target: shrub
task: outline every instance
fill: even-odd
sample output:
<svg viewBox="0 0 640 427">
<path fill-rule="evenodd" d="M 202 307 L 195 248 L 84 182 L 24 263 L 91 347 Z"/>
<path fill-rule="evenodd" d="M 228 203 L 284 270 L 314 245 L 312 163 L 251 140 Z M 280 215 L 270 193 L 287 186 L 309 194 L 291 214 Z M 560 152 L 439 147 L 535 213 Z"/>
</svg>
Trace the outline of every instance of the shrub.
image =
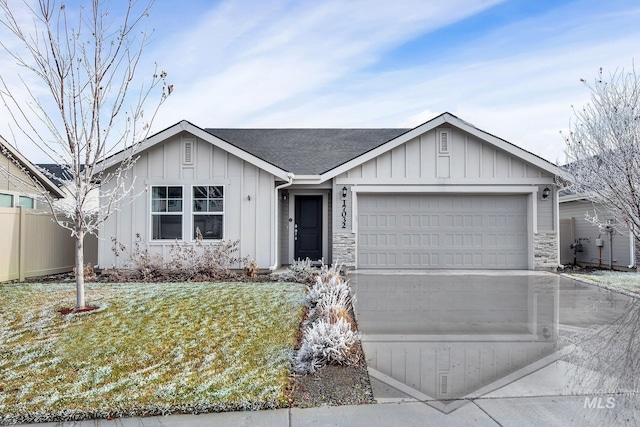
<svg viewBox="0 0 640 427">
<path fill-rule="evenodd" d="M 341 268 L 337 266 L 328 267 L 323 264 L 315 281 L 309 288 L 307 300 L 309 307 L 309 316 L 303 330 L 303 337 L 300 348 L 295 355 L 293 362 L 294 370 L 300 373 L 313 373 L 327 364 L 350 365 L 358 363 L 360 357 L 356 345 L 359 339 L 356 324 L 351 314 L 352 310 L 352 300 L 349 287 L 341 275 Z"/>
<path fill-rule="evenodd" d="M 150 282 L 155 281 L 213 281 L 236 278 L 230 269 L 244 265 L 245 272 L 249 271 L 250 277 L 255 277 L 257 270 L 257 263 L 249 257 L 240 258 L 237 254 L 239 250 L 239 240 L 233 241 L 222 241 L 209 244 L 204 241 L 199 229 L 196 229 L 196 242 L 190 243 L 176 241 L 171 248 L 168 260 L 164 260 L 160 255 L 150 253 L 146 245 L 142 240 L 140 234 L 136 234 L 133 250 L 128 254 L 125 246 L 112 238 L 113 244 L 112 250 L 116 255 L 127 254 L 128 259 L 124 266 L 131 269 L 131 275 L 114 268 L 111 278 L 118 281 L 139 280 Z"/>
<path fill-rule="evenodd" d="M 292 282 L 306 284 L 312 284 L 320 273 L 319 269 L 313 266 L 310 259 L 306 258 L 305 260 L 294 260 L 292 264 L 283 272 L 278 275 L 277 280 L 285 282 Z"/>
<path fill-rule="evenodd" d="M 355 364 L 359 361 L 359 357 L 354 347 L 357 343 L 359 338 L 357 332 L 353 331 L 349 322 L 339 317 L 336 322 L 332 322 L 324 319 L 313 323 L 306 331 L 301 346 L 296 355 L 294 362 L 294 367 L 296 371 L 303 373 L 312 373 L 328 364 L 343 365 L 350 365 Z"/>
</svg>

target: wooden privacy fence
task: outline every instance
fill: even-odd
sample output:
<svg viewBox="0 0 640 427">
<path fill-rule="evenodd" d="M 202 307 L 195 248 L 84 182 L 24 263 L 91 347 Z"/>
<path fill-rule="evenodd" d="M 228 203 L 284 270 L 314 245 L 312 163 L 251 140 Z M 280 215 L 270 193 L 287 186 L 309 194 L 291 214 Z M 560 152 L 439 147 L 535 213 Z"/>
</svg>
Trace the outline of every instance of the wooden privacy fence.
<svg viewBox="0 0 640 427">
<path fill-rule="evenodd" d="M 17 280 L 22 281 L 26 278 L 68 272 L 72 271 L 75 263 L 75 240 L 71 236 L 69 231 L 60 227 L 52 221 L 52 215 L 44 211 L 37 211 L 21 207 L 15 208 L 0 208 L 0 282 Z M 93 236 L 87 236 L 84 243 L 85 253 L 85 263 L 95 264 L 97 257 L 97 238 Z"/>
</svg>

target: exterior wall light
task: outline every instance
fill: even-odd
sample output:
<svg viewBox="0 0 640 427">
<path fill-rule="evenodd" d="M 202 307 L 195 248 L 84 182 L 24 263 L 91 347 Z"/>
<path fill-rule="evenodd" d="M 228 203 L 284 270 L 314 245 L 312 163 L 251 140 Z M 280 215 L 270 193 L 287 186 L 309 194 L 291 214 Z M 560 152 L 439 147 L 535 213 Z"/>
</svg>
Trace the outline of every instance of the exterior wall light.
<svg viewBox="0 0 640 427">
<path fill-rule="evenodd" d="M 345 199 L 347 198 L 347 189 L 345 185 L 342 189 L 342 198 Z"/>
<path fill-rule="evenodd" d="M 542 193 L 542 197 L 543 199 L 547 199 L 549 196 L 551 192 L 552 191 L 548 188 L 550 187 L 545 187 L 545 188 Z"/>
</svg>

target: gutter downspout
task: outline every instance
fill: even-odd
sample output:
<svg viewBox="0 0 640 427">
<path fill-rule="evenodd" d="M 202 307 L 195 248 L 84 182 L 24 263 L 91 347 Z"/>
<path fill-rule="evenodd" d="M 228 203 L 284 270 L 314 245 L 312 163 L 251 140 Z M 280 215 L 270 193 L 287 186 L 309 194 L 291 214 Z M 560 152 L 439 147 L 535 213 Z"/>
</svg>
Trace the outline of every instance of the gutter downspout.
<svg viewBox="0 0 640 427">
<path fill-rule="evenodd" d="M 274 253 L 274 264 L 268 268 L 272 272 L 276 270 L 279 266 L 279 251 L 278 242 L 279 220 L 279 191 L 284 188 L 291 186 L 293 184 L 294 174 L 292 173 L 287 173 L 288 182 L 275 187 L 275 194 L 276 198 L 274 206 L 274 213 L 275 225 L 272 237 Z"/>
<path fill-rule="evenodd" d="M 636 267 L 636 258 L 635 241 L 635 237 L 632 231 L 629 232 L 630 244 L 630 260 L 631 264 L 627 266 L 630 270 Z"/>
</svg>

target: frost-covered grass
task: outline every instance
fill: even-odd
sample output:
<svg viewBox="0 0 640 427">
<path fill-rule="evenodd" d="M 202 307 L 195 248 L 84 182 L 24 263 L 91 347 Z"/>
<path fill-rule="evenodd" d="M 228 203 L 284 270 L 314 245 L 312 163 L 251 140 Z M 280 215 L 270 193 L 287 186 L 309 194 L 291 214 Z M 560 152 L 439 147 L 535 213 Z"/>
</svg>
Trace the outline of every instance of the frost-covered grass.
<svg viewBox="0 0 640 427">
<path fill-rule="evenodd" d="M 566 273 L 567 276 L 571 277 L 601 286 L 610 289 L 618 291 L 634 296 L 640 296 L 640 274 L 633 272 L 609 271 L 596 271 L 588 274 L 582 273 Z"/>
<path fill-rule="evenodd" d="M 0 424 L 157 414 L 271 408 L 284 405 L 288 373 L 299 324 L 304 310 L 305 290 L 304 285 L 290 284 L 197 283 L 173 284 L 87 284 L 87 303 L 102 306 L 100 311 L 80 315 L 62 316 L 56 310 L 73 306 L 75 302 L 74 284 L 16 284 L 0 286 Z"/>
</svg>

